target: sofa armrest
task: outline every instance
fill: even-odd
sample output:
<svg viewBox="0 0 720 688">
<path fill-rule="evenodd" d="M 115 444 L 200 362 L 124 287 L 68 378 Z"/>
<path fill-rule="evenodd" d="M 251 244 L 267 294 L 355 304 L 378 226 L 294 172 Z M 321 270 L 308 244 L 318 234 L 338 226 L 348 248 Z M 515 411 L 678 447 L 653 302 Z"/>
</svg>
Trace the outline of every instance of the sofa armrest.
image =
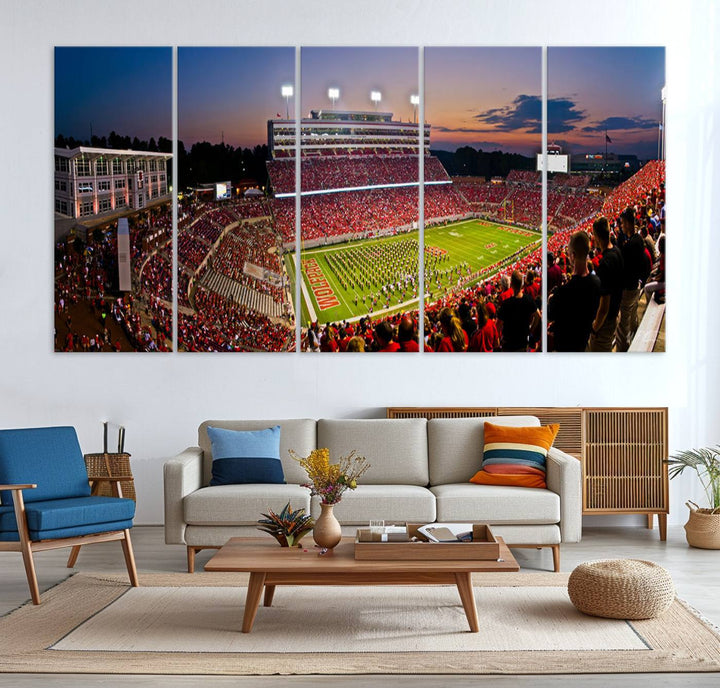
<svg viewBox="0 0 720 688">
<path fill-rule="evenodd" d="M 186 525 L 184 515 L 183 501 L 184 497 L 202 487 L 202 467 L 203 451 L 198 447 L 190 447 L 164 464 L 163 476 L 164 484 L 165 544 L 185 544 L 184 534 Z"/>
<path fill-rule="evenodd" d="M 582 533 L 582 479 L 581 462 L 572 456 L 552 446 L 547 456 L 546 473 L 546 480 L 548 488 L 560 496 L 560 526 L 562 542 L 580 542 Z"/>
</svg>

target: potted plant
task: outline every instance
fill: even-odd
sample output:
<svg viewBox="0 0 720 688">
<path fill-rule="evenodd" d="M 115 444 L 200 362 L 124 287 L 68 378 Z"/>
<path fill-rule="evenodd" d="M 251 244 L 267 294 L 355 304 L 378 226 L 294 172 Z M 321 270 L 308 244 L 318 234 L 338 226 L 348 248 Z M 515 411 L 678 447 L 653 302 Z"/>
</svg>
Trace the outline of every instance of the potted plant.
<svg viewBox="0 0 720 688">
<path fill-rule="evenodd" d="M 310 515 L 305 515 L 304 507 L 293 511 L 289 501 L 278 515 L 270 509 L 268 514 L 262 514 L 265 518 L 258 521 L 258 529 L 268 533 L 277 539 L 281 546 L 286 547 L 299 546 L 300 541 L 314 526 L 314 521 Z"/>
<path fill-rule="evenodd" d="M 720 446 L 713 448 L 704 448 L 687 450 L 676 453 L 668 460 L 670 480 L 681 474 L 687 469 L 692 469 L 696 472 L 706 494 L 709 508 L 701 508 L 690 500 L 686 504 L 690 510 L 690 517 L 685 526 L 687 541 L 690 546 L 708 549 L 720 549 Z"/>
</svg>

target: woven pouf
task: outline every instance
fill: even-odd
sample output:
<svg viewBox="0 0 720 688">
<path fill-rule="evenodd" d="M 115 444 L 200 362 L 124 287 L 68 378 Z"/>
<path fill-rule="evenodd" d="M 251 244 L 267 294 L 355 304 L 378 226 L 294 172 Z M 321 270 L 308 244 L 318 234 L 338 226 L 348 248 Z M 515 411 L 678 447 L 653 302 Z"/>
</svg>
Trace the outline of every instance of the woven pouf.
<svg viewBox="0 0 720 688">
<path fill-rule="evenodd" d="M 666 569 L 650 561 L 626 559 L 588 561 L 576 567 L 569 577 L 568 584 L 568 591 L 571 601 L 578 610 L 588 615 L 607 618 L 628 619 L 647 619 L 656 617 L 664 613 L 671 605 L 675 596 L 674 586 L 670 575 Z"/>
</svg>

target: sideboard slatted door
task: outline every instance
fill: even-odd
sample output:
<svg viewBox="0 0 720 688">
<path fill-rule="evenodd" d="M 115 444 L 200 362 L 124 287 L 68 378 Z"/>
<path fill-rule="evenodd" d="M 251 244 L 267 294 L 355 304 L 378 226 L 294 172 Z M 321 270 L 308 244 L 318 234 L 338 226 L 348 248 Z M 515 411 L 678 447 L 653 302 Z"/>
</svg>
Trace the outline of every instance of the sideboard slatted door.
<svg viewBox="0 0 720 688">
<path fill-rule="evenodd" d="M 488 417 L 497 416 L 497 407 L 386 407 L 386 418 L 424 418 L 428 419 L 441 418 L 459 418 Z"/>
<path fill-rule="evenodd" d="M 527 415 L 537 417 L 543 426 L 555 423 L 559 424 L 559 430 L 553 444 L 558 449 L 581 460 L 582 455 L 582 433 L 583 409 L 579 407 L 569 407 L 565 408 L 559 407 L 499 407 L 497 416 L 508 416 Z"/>
<path fill-rule="evenodd" d="M 667 408 L 624 409 L 615 408 L 584 409 L 583 438 L 583 514 L 642 513 L 649 515 L 649 525 L 653 514 L 658 514 L 662 540 L 665 535 L 666 520 L 669 509 L 668 468 L 664 461 L 668 457 L 667 426 Z"/>
</svg>

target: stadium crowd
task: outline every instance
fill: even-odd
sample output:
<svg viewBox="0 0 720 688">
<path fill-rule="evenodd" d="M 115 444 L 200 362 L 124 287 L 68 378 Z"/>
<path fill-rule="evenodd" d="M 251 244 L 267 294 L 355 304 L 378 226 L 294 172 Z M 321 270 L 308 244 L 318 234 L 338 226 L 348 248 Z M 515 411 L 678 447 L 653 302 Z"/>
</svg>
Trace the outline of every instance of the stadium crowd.
<svg viewBox="0 0 720 688">
<path fill-rule="evenodd" d="M 170 265 L 165 251 L 171 240 L 172 213 L 169 205 L 149 210 L 129 219 L 132 291 L 121 294 L 117 291 L 117 234 L 115 228 L 90 230 L 86 243 L 77 237 L 68 236 L 56 243 L 55 276 L 56 351 L 120 351 L 128 347 L 142 351 L 166 351 L 171 347 L 172 326 L 171 301 L 172 279 Z M 119 332 L 110 325 L 116 322 Z"/>
<path fill-rule="evenodd" d="M 548 241 L 548 291 L 549 348 L 562 351 L 628 351 L 639 325 L 638 309 L 643 293 L 649 305 L 651 299 L 663 304 L 665 299 L 665 202 L 664 163 L 652 160 L 606 197 L 599 217 L 589 219 L 567 230 L 555 233 Z"/>
<path fill-rule="evenodd" d="M 301 177 L 302 191 L 309 191 L 369 186 L 384 184 L 405 183 L 417 182 L 419 178 L 419 161 L 417 155 L 379 155 L 370 152 L 357 156 L 326 156 L 308 157 L 304 155 L 301 161 Z M 268 160 L 267 167 L 272 187 L 276 193 L 291 193 L 295 191 L 295 159 Z M 425 181 L 446 181 L 450 179 L 439 160 L 433 156 L 425 156 Z"/>
</svg>

